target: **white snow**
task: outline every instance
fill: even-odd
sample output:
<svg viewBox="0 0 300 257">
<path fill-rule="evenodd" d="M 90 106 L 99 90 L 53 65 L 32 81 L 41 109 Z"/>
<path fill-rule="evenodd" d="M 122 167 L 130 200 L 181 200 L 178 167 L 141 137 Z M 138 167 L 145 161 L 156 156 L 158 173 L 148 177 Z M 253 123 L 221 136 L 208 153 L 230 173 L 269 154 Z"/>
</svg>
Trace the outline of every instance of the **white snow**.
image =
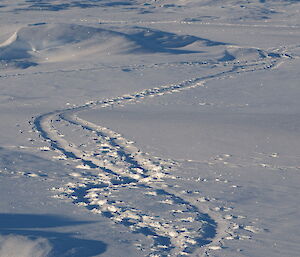
<svg viewBox="0 0 300 257">
<path fill-rule="evenodd" d="M 48 240 L 42 238 L 32 239 L 28 238 L 24 236 L 13 235 L 10 235 L 6 236 L 0 236 L 0 256 L 3 257 L 18 257 L 22 256 L 23 257 L 47 257 L 51 250 L 51 246 L 48 241 Z"/>
<path fill-rule="evenodd" d="M 89 257 L 96 256 L 132 257 L 139 256 L 251 256 L 294 257 L 299 255 L 299 178 L 300 164 L 299 129 L 300 91 L 299 84 L 300 30 L 299 1 L 175 0 L 143 1 L 90 0 L 80 1 L 63 0 L 51 1 L 1 0 L 0 5 L 0 150 L 0 257 L 59 256 Z"/>
</svg>

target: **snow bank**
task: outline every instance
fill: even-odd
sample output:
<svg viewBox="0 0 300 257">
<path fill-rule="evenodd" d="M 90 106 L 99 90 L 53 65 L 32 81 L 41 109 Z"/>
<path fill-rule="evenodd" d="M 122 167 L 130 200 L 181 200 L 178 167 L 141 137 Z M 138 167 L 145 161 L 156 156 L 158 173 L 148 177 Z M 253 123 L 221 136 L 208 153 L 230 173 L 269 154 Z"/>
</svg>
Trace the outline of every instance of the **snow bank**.
<svg viewBox="0 0 300 257">
<path fill-rule="evenodd" d="M 21 68 L 25 68 L 38 65 L 42 63 L 72 61 L 78 60 L 83 61 L 82 57 L 87 57 L 88 61 L 92 58 L 99 61 L 114 55 L 162 53 L 169 54 L 183 54 L 202 53 L 205 48 L 228 45 L 226 43 L 213 41 L 205 38 L 202 38 L 191 35 L 182 35 L 153 29 L 142 27 L 134 27 L 126 31 L 118 32 L 120 31 L 73 24 L 43 24 L 32 24 L 17 31 L 9 38 L 0 45 L 0 62 L 10 66 L 12 65 Z"/>
</svg>

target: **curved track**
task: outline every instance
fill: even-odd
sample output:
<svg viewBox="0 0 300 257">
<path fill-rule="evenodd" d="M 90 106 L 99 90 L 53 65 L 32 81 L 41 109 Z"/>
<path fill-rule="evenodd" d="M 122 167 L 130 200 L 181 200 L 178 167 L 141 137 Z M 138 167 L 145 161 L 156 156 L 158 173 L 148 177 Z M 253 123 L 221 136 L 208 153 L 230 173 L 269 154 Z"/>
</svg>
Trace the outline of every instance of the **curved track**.
<svg viewBox="0 0 300 257">
<path fill-rule="evenodd" d="M 209 80 L 222 79 L 246 72 L 252 72 L 273 68 L 289 56 L 278 51 L 278 54 L 255 60 L 247 61 L 221 62 L 217 65 L 222 66 L 222 71 L 215 74 L 202 77 L 197 77 L 180 83 L 148 89 L 135 93 L 100 101 L 94 101 L 81 106 L 56 111 L 42 115 L 36 118 L 34 122 L 36 129 L 44 139 L 50 143 L 52 148 L 58 150 L 68 158 L 73 159 L 82 163 L 76 166 L 83 172 L 74 173 L 73 177 L 77 177 L 77 182 L 67 184 L 62 188 L 57 189 L 60 193 L 59 197 L 69 198 L 75 203 L 108 218 L 113 222 L 122 224 L 135 233 L 141 233 L 152 239 L 153 244 L 149 247 L 150 256 L 177 256 L 193 254 L 206 245 L 212 242 L 216 243 L 224 232 L 208 210 L 203 211 L 199 202 L 195 199 L 188 198 L 177 192 L 175 188 L 166 182 L 166 178 L 172 179 L 171 169 L 173 165 L 172 161 L 152 157 L 144 153 L 131 142 L 119 134 L 105 127 L 86 121 L 79 117 L 79 113 L 94 108 L 107 108 L 112 106 L 136 103 L 146 98 L 171 94 L 201 86 Z M 84 135 L 74 142 L 69 136 L 73 134 Z"/>
</svg>

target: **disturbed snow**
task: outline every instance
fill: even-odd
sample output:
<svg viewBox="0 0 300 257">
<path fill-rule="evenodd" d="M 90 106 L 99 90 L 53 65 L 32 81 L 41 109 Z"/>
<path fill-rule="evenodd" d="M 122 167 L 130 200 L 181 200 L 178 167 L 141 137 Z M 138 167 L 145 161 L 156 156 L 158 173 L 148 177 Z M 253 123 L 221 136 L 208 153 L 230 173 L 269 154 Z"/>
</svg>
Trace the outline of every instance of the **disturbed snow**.
<svg viewBox="0 0 300 257">
<path fill-rule="evenodd" d="M 297 256 L 299 249 L 299 223 L 296 215 L 299 210 L 299 101 L 299 1 L 198 1 L 169 0 L 155 1 L 20 1 L 0 1 L 0 84 L 1 125 L 0 158 L 0 191 L 1 195 L 0 256 L 45 256 L 123 256 Z"/>
</svg>

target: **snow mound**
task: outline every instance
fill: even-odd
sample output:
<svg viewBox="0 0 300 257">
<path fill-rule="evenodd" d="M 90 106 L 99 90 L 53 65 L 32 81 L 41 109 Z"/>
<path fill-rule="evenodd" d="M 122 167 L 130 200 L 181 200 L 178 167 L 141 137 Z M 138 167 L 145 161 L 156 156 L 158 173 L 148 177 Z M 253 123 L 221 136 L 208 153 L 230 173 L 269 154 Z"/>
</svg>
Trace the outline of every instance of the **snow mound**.
<svg viewBox="0 0 300 257">
<path fill-rule="evenodd" d="M 0 62 L 9 65 L 13 65 L 21 68 L 25 68 L 47 62 L 59 62 L 73 60 L 80 57 L 80 62 L 85 57 L 100 58 L 104 56 L 118 54 L 142 54 L 155 53 L 178 54 L 185 54 L 201 52 L 201 48 L 219 45 L 226 45 L 222 42 L 217 42 L 189 35 L 182 35 L 145 28 L 138 27 L 132 28 L 126 33 L 112 30 L 72 24 L 45 24 L 34 24 L 20 29 L 16 32 L 7 40 L 0 45 Z"/>
<path fill-rule="evenodd" d="M 45 24 L 40 25 L 30 26 L 20 29 L 5 42 L 0 45 L 0 61 L 9 63 L 13 63 L 23 68 L 44 62 L 50 62 L 65 61 L 74 58 L 109 51 L 109 48 L 122 44 L 122 39 L 118 33 L 101 29 L 70 24 L 57 24 L 53 25 Z"/>
<path fill-rule="evenodd" d="M 218 61 L 223 62 L 234 61 L 238 60 L 239 61 L 252 61 L 266 58 L 269 57 L 278 58 L 282 57 L 280 55 L 275 53 L 269 52 L 256 48 L 243 48 L 235 46 L 230 46 L 223 52 L 222 57 L 218 59 Z"/>
<path fill-rule="evenodd" d="M 145 54 L 170 54 L 174 55 L 185 54 L 210 54 L 214 62 L 254 60 L 264 58 L 269 56 L 269 54 L 259 49 L 253 48 L 241 48 L 230 45 L 224 42 L 220 42 L 191 35 L 183 35 L 142 27 L 133 27 L 120 31 L 73 24 L 50 24 L 41 23 L 30 25 L 20 29 L 4 42 L 0 46 L 0 65 L 5 66 L 11 66 L 19 68 L 26 68 L 44 63 L 50 63 L 76 61 L 80 63 L 93 61 L 102 62 L 113 56 L 128 55 L 134 55 L 139 56 Z"/>
</svg>

